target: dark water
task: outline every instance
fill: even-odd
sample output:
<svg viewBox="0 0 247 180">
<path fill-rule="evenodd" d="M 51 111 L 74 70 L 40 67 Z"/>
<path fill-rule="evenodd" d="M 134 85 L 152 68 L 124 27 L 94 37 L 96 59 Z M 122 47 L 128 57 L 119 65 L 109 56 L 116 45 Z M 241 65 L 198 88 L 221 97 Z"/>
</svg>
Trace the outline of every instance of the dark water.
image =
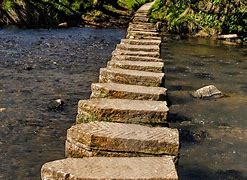
<svg viewBox="0 0 247 180">
<path fill-rule="evenodd" d="M 88 98 L 90 94 L 90 86 L 92 82 L 97 82 L 98 78 L 99 68 L 104 67 L 116 45 L 125 34 L 124 30 L 103 29 L 86 29 L 73 28 L 64 30 L 29 30 L 7 29 L 0 29 L 0 137 L 0 179 L 39 179 L 41 165 L 52 160 L 64 158 L 64 146 L 66 131 L 75 121 L 76 107 L 78 100 Z M 51 101 L 61 98 L 65 103 L 64 109 L 52 109 Z"/>
<path fill-rule="evenodd" d="M 183 40 L 164 43 L 162 49 L 162 56 L 165 60 L 166 64 L 165 68 L 166 74 L 166 86 L 169 91 L 169 97 L 172 104 L 170 108 L 170 114 L 171 126 L 180 128 L 180 133 L 181 145 L 179 165 L 179 174 L 182 179 L 237 179 L 247 179 L 247 81 L 247 48 L 243 47 L 225 46 L 215 42 L 201 39 L 193 39 L 189 40 Z M 214 85 L 230 97 L 227 97 L 215 100 L 198 100 L 190 96 L 190 93 L 199 88 L 210 84 Z"/>
</svg>

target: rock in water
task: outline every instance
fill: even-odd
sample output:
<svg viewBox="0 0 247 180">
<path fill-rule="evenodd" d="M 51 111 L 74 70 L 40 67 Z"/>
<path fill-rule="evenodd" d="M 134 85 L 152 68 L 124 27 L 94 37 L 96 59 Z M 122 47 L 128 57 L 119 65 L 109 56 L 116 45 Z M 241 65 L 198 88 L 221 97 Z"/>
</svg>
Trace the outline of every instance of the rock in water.
<svg viewBox="0 0 247 180">
<path fill-rule="evenodd" d="M 202 98 L 200 99 L 207 98 L 219 98 L 224 96 L 224 94 L 220 91 L 213 85 L 209 85 L 204 87 L 203 87 L 197 90 L 193 93 L 192 94 L 193 97 L 198 98 Z"/>
<path fill-rule="evenodd" d="M 49 102 L 48 106 L 48 110 L 53 111 L 63 111 L 64 109 L 64 101 L 61 99 L 55 99 L 57 100 L 53 100 Z"/>
</svg>

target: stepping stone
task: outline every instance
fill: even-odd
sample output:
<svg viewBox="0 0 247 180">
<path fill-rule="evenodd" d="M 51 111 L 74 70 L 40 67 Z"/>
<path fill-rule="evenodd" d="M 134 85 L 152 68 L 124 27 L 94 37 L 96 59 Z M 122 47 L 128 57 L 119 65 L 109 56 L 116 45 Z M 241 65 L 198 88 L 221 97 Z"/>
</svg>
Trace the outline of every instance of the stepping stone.
<svg viewBox="0 0 247 180">
<path fill-rule="evenodd" d="M 160 180 L 178 180 L 178 177 L 176 169 L 172 159 L 172 157 L 167 156 L 165 157 L 138 157 L 128 158 L 124 157 L 120 158 L 104 157 L 76 158 L 69 158 L 55 161 L 44 164 L 41 169 L 41 180 L 53 180 L 57 179 L 62 180 L 100 180 L 139 180 L 143 179 L 147 180 L 151 180 L 155 179 Z"/>
<path fill-rule="evenodd" d="M 134 23 L 137 22 L 148 22 L 149 20 L 149 18 L 147 17 L 137 17 L 135 16 L 132 22 Z"/>
<path fill-rule="evenodd" d="M 162 59 L 153 57 L 137 56 L 121 55 L 113 54 L 112 59 L 111 57 L 111 61 L 138 61 L 153 62 L 165 62 Z"/>
<path fill-rule="evenodd" d="M 164 62 L 153 62 L 135 61 L 108 61 L 107 66 L 109 68 L 117 68 L 133 70 L 144 71 L 151 72 L 162 73 L 163 71 L 164 66 Z"/>
<path fill-rule="evenodd" d="M 122 44 L 117 44 L 116 49 L 117 50 L 135 51 L 139 51 L 152 52 L 156 52 L 160 53 L 160 47 L 156 45 L 132 45 L 121 43 Z"/>
<path fill-rule="evenodd" d="M 150 127 L 134 124 L 115 123 L 107 122 L 92 122 L 90 123 L 84 123 L 73 126 L 67 131 L 67 138 L 66 142 L 65 151 L 66 157 L 74 157 L 78 158 L 96 156 L 126 157 L 131 156 L 131 157 L 138 156 L 161 156 L 168 155 L 177 157 L 179 150 L 179 134 L 177 129 L 174 129 L 162 127 Z"/>
<path fill-rule="evenodd" d="M 133 33 L 128 33 L 126 37 L 128 40 L 128 38 L 131 39 L 144 39 L 157 40 L 161 40 L 161 37 L 151 35 L 150 37 L 147 33 L 146 35 L 144 34 L 140 34 L 144 32 L 145 31 L 129 31 Z M 149 33 L 151 32 L 146 32 Z"/>
<path fill-rule="evenodd" d="M 122 39 L 121 42 L 121 44 L 125 44 L 136 45 L 152 45 L 159 46 L 160 48 L 161 40 L 155 40 L 139 39 Z"/>
<path fill-rule="evenodd" d="M 131 85 L 112 83 L 93 83 L 91 87 L 92 91 L 91 98 L 105 98 L 126 99 L 141 100 L 145 100 L 162 101 L 166 100 L 166 95 L 167 89 L 162 87 L 149 87 L 143 86 Z"/>
<path fill-rule="evenodd" d="M 129 26 L 127 30 L 128 31 L 140 31 L 153 32 L 157 32 L 157 30 L 156 29 L 152 30 L 154 29 L 146 29 L 133 27 Z"/>
<path fill-rule="evenodd" d="M 123 50 L 119 50 L 117 49 L 113 51 L 112 54 L 114 56 L 123 55 L 134 56 L 138 56 L 153 57 L 158 58 L 160 57 L 160 53 L 158 52 L 153 52 L 139 51 L 135 51 Z"/>
<path fill-rule="evenodd" d="M 155 37 L 159 37 L 159 33 L 157 32 L 152 32 L 142 31 L 144 32 L 140 31 L 128 31 L 128 35 L 130 36 L 134 35 L 132 36 L 140 36 Z"/>
<path fill-rule="evenodd" d="M 131 28 L 140 29 L 146 29 L 147 32 L 148 30 L 156 32 L 157 31 L 156 26 L 155 24 L 149 23 L 129 23 L 129 27 Z"/>
<path fill-rule="evenodd" d="M 133 70 L 129 70 L 117 68 L 101 68 L 100 71 L 99 82 L 102 83 L 109 83 L 109 82 L 126 84 L 135 85 L 152 86 L 156 87 L 163 86 L 165 80 L 164 73 L 158 73 L 141 71 Z"/>
<path fill-rule="evenodd" d="M 148 18 L 148 14 L 146 13 L 134 13 L 136 14 L 132 17 L 137 18 Z"/>
<path fill-rule="evenodd" d="M 76 120 L 77 124 L 85 122 L 99 121 L 116 122 L 124 123 L 143 124 L 148 124 L 159 125 L 164 124 L 165 126 L 167 122 L 166 120 L 167 114 L 169 110 L 165 102 L 161 101 L 149 101 L 139 100 L 117 99 L 107 99 L 103 98 L 101 99 L 80 100 L 78 106 L 78 114 Z"/>
<path fill-rule="evenodd" d="M 150 8 L 151 8 L 154 3 L 154 0 L 153 2 L 147 3 L 141 6 L 137 11 L 138 12 L 147 12 L 148 13 Z"/>
</svg>

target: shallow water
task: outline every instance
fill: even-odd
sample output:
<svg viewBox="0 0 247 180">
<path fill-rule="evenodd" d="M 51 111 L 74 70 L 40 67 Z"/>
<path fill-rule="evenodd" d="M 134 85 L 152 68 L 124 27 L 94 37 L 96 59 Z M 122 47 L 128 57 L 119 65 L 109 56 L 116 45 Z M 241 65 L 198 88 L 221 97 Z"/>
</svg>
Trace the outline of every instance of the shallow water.
<svg viewBox="0 0 247 180">
<path fill-rule="evenodd" d="M 171 41 L 164 43 L 162 47 L 162 56 L 166 64 L 165 68 L 166 74 L 166 86 L 169 91 L 169 98 L 172 104 L 170 108 L 170 118 L 172 127 L 178 127 L 180 131 L 181 147 L 179 165 L 179 174 L 182 179 L 247 179 L 247 115 L 246 111 L 247 103 L 247 60 L 246 55 L 247 51 L 246 47 L 225 46 L 213 41 L 202 39 L 188 39 L 190 40 Z M 216 100 L 207 100 L 195 99 L 190 95 L 193 91 L 211 83 L 230 97 L 221 98 Z"/>
<path fill-rule="evenodd" d="M 114 29 L 110 29 L 70 28 L 72 29 L 54 30 L 30 30 L 8 29 L 0 29 L 0 119 L 0 179 L 40 179 L 40 169 L 42 164 L 49 161 L 64 158 L 64 146 L 66 131 L 75 121 L 77 103 L 79 99 L 87 99 L 90 94 L 90 84 L 98 81 L 99 68 L 104 67 L 117 43 L 124 37 L 126 31 Z M 65 106 L 60 109 L 54 109 L 50 102 L 60 98 L 65 102 Z"/>
</svg>

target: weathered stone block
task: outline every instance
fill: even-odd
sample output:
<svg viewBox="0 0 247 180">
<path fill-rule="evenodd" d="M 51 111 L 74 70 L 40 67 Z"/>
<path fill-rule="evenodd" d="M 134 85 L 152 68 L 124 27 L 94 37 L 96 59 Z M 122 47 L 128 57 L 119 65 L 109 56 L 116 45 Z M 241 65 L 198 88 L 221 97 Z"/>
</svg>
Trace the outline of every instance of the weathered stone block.
<svg viewBox="0 0 247 180">
<path fill-rule="evenodd" d="M 134 16 L 134 18 L 132 22 L 134 23 L 137 22 L 148 22 L 149 20 L 149 18 L 147 17 Z"/>
<path fill-rule="evenodd" d="M 84 123 L 73 126 L 67 131 L 67 140 L 66 149 L 65 149 L 67 157 L 83 157 L 88 156 L 88 152 L 86 155 L 83 151 L 88 151 L 92 155 L 97 156 L 101 156 L 100 151 L 105 151 L 109 153 L 113 152 L 112 157 L 117 152 L 121 157 L 121 153 L 125 153 L 134 154 L 131 156 L 138 156 L 138 153 L 142 153 L 147 156 L 164 155 L 178 156 L 179 146 L 179 134 L 177 129 L 174 129 L 162 127 L 148 127 L 140 125 L 134 124 L 115 123 L 107 122 L 93 122 L 89 123 Z"/>
<path fill-rule="evenodd" d="M 140 61 L 151 62 L 149 61 L 154 62 L 165 62 L 162 59 L 153 57 L 137 56 L 121 55 L 113 55 L 111 59 L 113 61 Z"/>
<path fill-rule="evenodd" d="M 100 71 L 99 82 L 102 83 L 110 83 L 108 82 L 127 84 L 135 85 L 152 86 L 156 87 L 163 86 L 164 84 L 165 79 L 164 77 L 164 73 L 160 73 L 148 72 L 143 71 L 129 70 L 117 68 L 101 68 Z"/>
<path fill-rule="evenodd" d="M 128 31 L 128 33 L 126 37 L 126 38 L 135 39 L 148 39 L 161 40 L 161 38 L 159 34 L 160 33 L 155 32 L 139 31 Z"/>
<path fill-rule="evenodd" d="M 163 71 L 164 66 L 164 62 L 153 62 L 135 61 L 108 61 L 107 66 L 109 68 L 119 68 L 133 70 L 144 71 L 151 72 L 162 73 Z"/>
<path fill-rule="evenodd" d="M 160 47 L 156 45 L 133 45 L 121 43 L 122 44 L 117 44 L 116 49 L 119 50 L 134 51 L 138 51 L 153 52 L 159 52 L 160 54 Z"/>
<path fill-rule="evenodd" d="M 160 52 L 151 52 L 141 51 L 137 51 L 121 50 L 114 50 L 112 53 L 113 56 L 125 55 L 130 56 L 137 56 L 150 57 L 159 58 L 160 56 Z"/>
<path fill-rule="evenodd" d="M 149 87 L 143 86 L 131 85 L 112 83 L 93 83 L 91 87 L 92 91 L 91 98 L 103 98 L 124 99 L 143 100 L 147 100 L 162 101 L 166 100 L 166 89 L 162 87 Z"/>
<path fill-rule="evenodd" d="M 149 23 L 129 23 L 130 30 L 131 29 L 146 29 L 144 31 L 156 32 L 157 30 L 155 24 Z"/>
<path fill-rule="evenodd" d="M 123 39 L 122 38 L 121 43 L 125 44 L 136 45 L 154 45 L 159 47 L 160 49 L 161 40 L 154 40 L 138 39 Z"/>
<path fill-rule="evenodd" d="M 159 37 L 159 33 L 158 32 L 154 32 L 140 31 L 128 31 L 128 34 L 131 35 L 140 35 L 147 36 L 151 37 L 151 36 L 155 37 Z"/>
<path fill-rule="evenodd" d="M 78 106 L 78 113 L 76 121 L 78 123 L 93 121 L 98 121 L 119 122 L 124 123 L 145 124 L 165 124 L 166 120 L 167 114 L 169 110 L 165 102 L 161 101 L 149 101 L 139 100 L 117 99 L 92 99 L 88 100 L 80 100 Z"/>
<path fill-rule="evenodd" d="M 178 180 L 178 176 L 172 157 L 167 156 L 163 157 L 145 157 L 123 158 L 95 157 L 87 158 L 69 158 L 55 161 L 47 163 L 42 166 L 41 173 L 41 180 L 50 180 L 54 179 L 65 180 L 89 180 L 96 179 L 101 180 L 105 179 L 112 180 L 138 180 L 142 179 L 149 180 L 153 179 L 162 180 Z"/>
</svg>

